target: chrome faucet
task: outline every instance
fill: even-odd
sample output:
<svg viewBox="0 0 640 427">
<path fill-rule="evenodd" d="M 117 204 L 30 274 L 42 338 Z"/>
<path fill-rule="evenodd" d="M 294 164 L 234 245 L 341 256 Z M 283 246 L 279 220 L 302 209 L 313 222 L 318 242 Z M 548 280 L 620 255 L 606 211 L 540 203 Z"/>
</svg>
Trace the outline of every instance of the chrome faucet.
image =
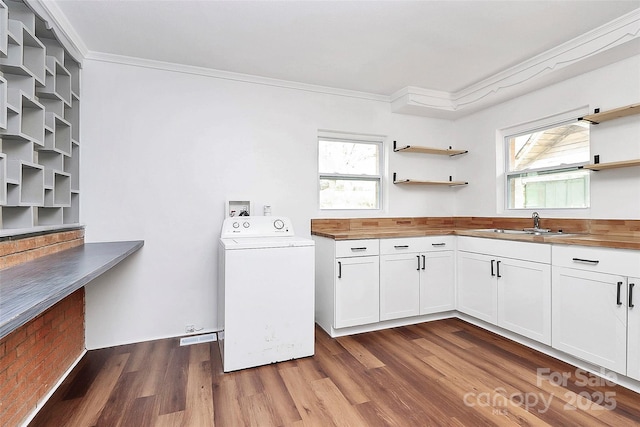
<svg viewBox="0 0 640 427">
<path fill-rule="evenodd" d="M 532 216 L 533 222 L 533 228 L 535 229 L 539 229 L 540 222 L 540 218 L 538 212 L 533 212 Z"/>
</svg>

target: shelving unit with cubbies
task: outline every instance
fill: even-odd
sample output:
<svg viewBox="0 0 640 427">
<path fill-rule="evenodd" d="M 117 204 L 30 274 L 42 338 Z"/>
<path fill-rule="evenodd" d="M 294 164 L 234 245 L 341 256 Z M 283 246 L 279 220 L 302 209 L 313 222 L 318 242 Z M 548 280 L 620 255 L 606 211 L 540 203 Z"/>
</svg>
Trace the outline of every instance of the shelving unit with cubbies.
<svg viewBox="0 0 640 427">
<path fill-rule="evenodd" d="M 0 229 L 17 228 L 27 228 L 44 225 L 60 225 L 73 224 L 79 222 L 79 159 L 80 141 L 79 122 L 80 82 L 80 64 L 69 54 L 58 40 L 49 25 L 20 0 L 0 0 Z"/>
<path fill-rule="evenodd" d="M 457 156 L 468 153 L 468 150 L 455 150 L 450 147 L 447 149 L 442 149 L 429 147 L 408 145 L 402 146 L 397 146 L 397 141 L 393 141 L 393 152 L 405 152 L 426 154 L 435 155 L 445 155 L 451 157 Z M 463 186 L 469 183 L 465 181 L 454 181 L 450 175 L 448 181 L 432 180 L 424 181 L 426 180 L 404 179 L 397 179 L 397 173 L 393 172 L 393 184 L 428 186 L 441 186 L 450 187 Z"/>
</svg>

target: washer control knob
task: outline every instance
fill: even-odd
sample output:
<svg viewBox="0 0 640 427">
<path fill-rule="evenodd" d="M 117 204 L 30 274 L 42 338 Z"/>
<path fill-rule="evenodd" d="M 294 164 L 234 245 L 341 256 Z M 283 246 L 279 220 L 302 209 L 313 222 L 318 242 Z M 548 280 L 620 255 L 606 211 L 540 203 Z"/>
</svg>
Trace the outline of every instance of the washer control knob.
<svg viewBox="0 0 640 427">
<path fill-rule="evenodd" d="M 278 219 L 274 221 L 273 224 L 276 229 L 280 230 L 284 228 L 284 222 L 280 219 Z"/>
<path fill-rule="evenodd" d="M 250 223 L 246 221 L 244 223 L 243 221 L 243 226 L 244 228 L 248 228 L 250 227 Z"/>
<path fill-rule="evenodd" d="M 237 222 L 233 222 L 232 226 L 234 227 L 232 228 L 237 228 L 239 227 L 239 223 Z"/>
</svg>

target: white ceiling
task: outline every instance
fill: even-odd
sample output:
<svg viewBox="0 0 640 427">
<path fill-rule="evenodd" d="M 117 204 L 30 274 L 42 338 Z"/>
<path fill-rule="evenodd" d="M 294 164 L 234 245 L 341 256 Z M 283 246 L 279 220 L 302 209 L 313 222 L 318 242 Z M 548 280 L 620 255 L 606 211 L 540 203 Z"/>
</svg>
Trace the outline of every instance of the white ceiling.
<svg viewBox="0 0 640 427">
<path fill-rule="evenodd" d="M 207 1 L 181 0 L 109 1 L 101 0 L 45 0 L 56 4 L 89 52 L 98 52 L 188 65 L 387 96 L 408 86 L 447 92 L 457 92 L 598 27 L 640 7 L 640 0 L 502 1 Z"/>
</svg>

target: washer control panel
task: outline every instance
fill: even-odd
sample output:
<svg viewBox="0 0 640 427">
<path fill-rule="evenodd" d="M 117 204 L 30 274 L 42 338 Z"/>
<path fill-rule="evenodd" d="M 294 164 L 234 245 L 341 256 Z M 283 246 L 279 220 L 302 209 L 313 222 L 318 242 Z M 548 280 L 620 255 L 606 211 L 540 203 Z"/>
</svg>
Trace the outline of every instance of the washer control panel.
<svg viewBox="0 0 640 427">
<path fill-rule="evenodd" d="M 221 234 L 221 238 L 238 237 L 257 237 L 280 236 L 294 236 L 294 232 L 291 220 L 287 217 L 263 216 L 257 216 L 255 217 L 247 216 L 245 217 L 231 217 L 224 220 Z"/>
</svg>

